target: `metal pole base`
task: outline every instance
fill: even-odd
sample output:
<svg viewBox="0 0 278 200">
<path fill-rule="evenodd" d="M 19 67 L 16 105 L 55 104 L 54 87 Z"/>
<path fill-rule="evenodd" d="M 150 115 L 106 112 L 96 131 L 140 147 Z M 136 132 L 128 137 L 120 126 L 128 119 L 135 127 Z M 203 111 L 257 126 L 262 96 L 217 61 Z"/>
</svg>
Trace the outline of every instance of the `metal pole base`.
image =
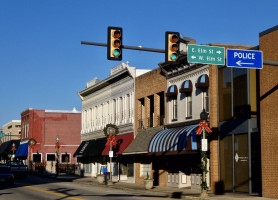
<svg viewBox="0 0 278 200">
<path fill-rule="evenodd" d="M 200 195 L 201 198 L 205 198 L 209 197 L 207 191 L 208 190 L 202 190 L 202 191 Z"/>
</svg>

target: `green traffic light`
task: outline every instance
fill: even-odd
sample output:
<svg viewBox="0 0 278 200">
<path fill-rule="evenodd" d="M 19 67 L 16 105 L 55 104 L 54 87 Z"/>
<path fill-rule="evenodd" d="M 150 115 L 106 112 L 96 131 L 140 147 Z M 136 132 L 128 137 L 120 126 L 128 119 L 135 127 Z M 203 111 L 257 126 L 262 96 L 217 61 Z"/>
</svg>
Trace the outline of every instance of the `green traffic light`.
<svg viewBox="0 0 278 200">
<path fill-rule="evenodd" d="M 120 50 L 118 49 L 114 49 L 113 51 L 113 55 L 116 57 L 118 57 L 120 54 Z"/>
<path fill-rule="evenodd" d="M 177 54 L 176 53 L 172 53 L 171 56 L 171 60 L 174 61 L 178 58 Z"/>
</svg>

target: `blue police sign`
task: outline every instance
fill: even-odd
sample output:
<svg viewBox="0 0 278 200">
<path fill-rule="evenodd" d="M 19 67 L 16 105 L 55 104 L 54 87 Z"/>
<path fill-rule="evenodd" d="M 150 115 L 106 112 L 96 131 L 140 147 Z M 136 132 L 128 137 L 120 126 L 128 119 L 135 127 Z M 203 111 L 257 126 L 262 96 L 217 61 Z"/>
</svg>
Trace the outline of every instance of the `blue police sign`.
<svg viewBox="0 0 278 200">
<path fill-rule="evenodd" d="M 262 51 L 244 50 L 227 49 L 227 67 L 247 68 L 263 69 L 263 64 Z"/>
</svg>

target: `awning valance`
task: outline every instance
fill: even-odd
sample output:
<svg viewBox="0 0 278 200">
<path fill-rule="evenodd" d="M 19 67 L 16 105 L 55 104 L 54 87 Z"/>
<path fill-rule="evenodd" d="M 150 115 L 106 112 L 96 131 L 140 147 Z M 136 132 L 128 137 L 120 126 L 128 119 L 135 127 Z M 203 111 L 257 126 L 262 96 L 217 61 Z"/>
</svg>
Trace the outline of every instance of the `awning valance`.
<svg viewBox="0 0 278 200">
<path fill-rule="evenodd" d="M 189 80 L 187 80 L 183 82 L 180 87 L 179 92 L 182 93 L 191 93 L 192 91 L 192 82 Z"/>
<path fill-rule="evenodd" d="M 118 144 L 114 147 L 113 148 L 114 154 L 121 155 L 126 148 L 130 145 L 134 138 L 134 133 L 127 133 L 129 134 L 117 135 L 116 136 L 116 143 Z M 105 146 L 104 150 L 102 151 L 102 155 L 109 155 L 110 146 Z"/>
<path fill-rule="evenodd" d="M 194 125 L 188 126 L 183 127 L 166 129 L 159 132 L 153 137 L 150 143 L 149 148 L 149 153 L 152 154 L 168 154 L 166 153 L 174 154 L 190 152 L 196 151 L 197 149 L 197 144 L 196 135 L 195 131 L 198 126 L 198 124 Z M 191 140 L 191 144 L 189 141 L 187 140 Z"/>
<path fill-rule="evenodd" d="M 148 153 L 148 150 L 149 144 L 154 135 L 158 132 L 162 130 L 162 128 L 154 128 L 150 129 L 143 129 L 138 131 L 138 133 L 135 138 L 129 146 L 123 151 L 123 155 L 143 154 Z"/>
<path fill-rule="evenodd" d="M 166 92 L 166 96 L 177 96 L 178 92 L 177 86 L 176 85 L 173 85 L 169 86 L 169 87 Z"/>
<path fill-rule="evenodd" d="M 15 154 L 15 157 L 27 157 L 28 155 L 28 143 L 26 142 L 27 143 L 20 144 Z"/>
<path fill-rule="evenodd" d="M 209 86 L 209 78 L 207 74 L 202 74 L 204 75 L 199 76 L 197 80 L 196 81 L 195 87 L 198 88 L 208 88 Z"/>
<path fill-rule="evenodd" d="M 105 144 L 107 139 L 105 138 L 100 138 L 98 139 L 97 139 L 85 141 L 82 142 L 74 154 L 74 157 L 91 157 L 100 156 L 102 152 L 105 147 Z"/>
</svg>

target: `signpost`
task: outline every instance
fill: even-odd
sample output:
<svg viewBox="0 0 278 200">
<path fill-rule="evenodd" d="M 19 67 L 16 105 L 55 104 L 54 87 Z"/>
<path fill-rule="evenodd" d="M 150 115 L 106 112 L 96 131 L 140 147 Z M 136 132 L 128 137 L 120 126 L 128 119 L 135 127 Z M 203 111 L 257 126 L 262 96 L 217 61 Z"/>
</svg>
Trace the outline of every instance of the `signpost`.
<svg viewBox="0 0 278 200">
<path fill-rule="evenodd" d="M 263 64 L 262 51 L 244 50 L 227 49 L 227 67 L 247 68 L 261 69 L 263 68 Z"/>
<path fill-rule="evenodd" d="M 225 48 L 223 47 L 208 46 L 200 45 L 190 45 L 189 43 L 188 48 L 188 54 L 187 58 L 189 63 L 197 63 L 208 64 L 221 65 L 225 65 Z"/>
</svg>

